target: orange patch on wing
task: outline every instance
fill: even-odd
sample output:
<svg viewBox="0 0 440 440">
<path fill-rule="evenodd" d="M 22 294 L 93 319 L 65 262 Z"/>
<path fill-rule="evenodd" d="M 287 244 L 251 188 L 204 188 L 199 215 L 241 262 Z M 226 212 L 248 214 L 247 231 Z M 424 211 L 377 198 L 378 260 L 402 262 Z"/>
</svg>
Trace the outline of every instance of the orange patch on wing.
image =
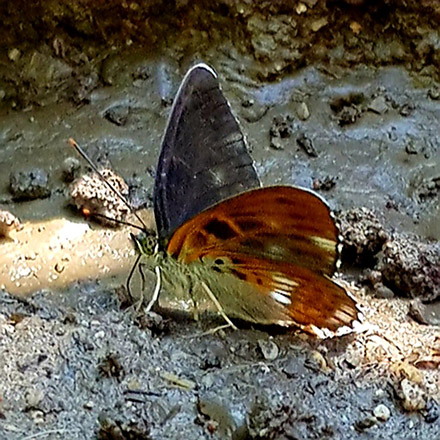
<svg viewBox="0 0 440 440">
<path fill-rule="evenodd" d="M 333 273 L 337 255 L 338 232 L 327 205 L 315 194 L 298 188 L 282 186 L 255 189 L 226 200 L 200 213 L 179 227 L 172 236 L 167 247 L 168 253 L 181 262 L 189 263 L 210 255 L 214 251 L 226 251 L 239 252 L 269 260 L 291 262 L 302 265 L 316 271 L 329 275 Z"/>
</svg>

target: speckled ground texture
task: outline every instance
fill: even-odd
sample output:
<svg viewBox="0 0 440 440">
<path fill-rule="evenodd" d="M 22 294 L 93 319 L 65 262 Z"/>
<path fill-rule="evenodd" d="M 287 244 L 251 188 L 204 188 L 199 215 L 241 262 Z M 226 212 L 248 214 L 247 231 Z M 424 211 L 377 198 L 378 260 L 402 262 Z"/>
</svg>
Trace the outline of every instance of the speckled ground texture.
<svg viewBox="0 0 440 440">
<path fill-rule="evenodd" d="M 10 211 L 25 224 L 59 217 L 85 223 L 69 204 L 67 181 L 88 169 L 75 161 L 66 141 L 73 136 L 93 156 L 125 178 L 135 205 L 150 208 L 154 170 L 170 105 L 186 69 L 200 60 L 212 65 L 248 139 L 250 150 L 264 184 L 291 184 L 316 189 L 336 211 L 345 246 L 340 278 L 359 299 L 368 324 L 366 332 L 324 342 L 292 330 L 253 327 L 238 322 L 240 329 L 208 333 L 223 322 L 205 314 L 198 323 L 180 309 L 146 316 L 124 306 L 124 272 L 123 277 L 76 283 L 67 288 L 15 296 L 0 290 L 0 439 L 336 439 L 440 439 L 440 143 L 439 132 L 440 106 L 440 7 L 437 1 L 240 1 L 148 1 L 70 2 L 59 0 L 27 2 L 3 0 L 0 7 L 2 41 L 0 51 L 0 209 Z M 16 244 L 9 238 L 0 240 L 0 286 L 14 268 L 1 266 L 6 254 Z M 101 244 L 97 238 L 90 241 L 91 252 Z M 95 258 L 106 258 L 99 250 Z"/>
</svg>

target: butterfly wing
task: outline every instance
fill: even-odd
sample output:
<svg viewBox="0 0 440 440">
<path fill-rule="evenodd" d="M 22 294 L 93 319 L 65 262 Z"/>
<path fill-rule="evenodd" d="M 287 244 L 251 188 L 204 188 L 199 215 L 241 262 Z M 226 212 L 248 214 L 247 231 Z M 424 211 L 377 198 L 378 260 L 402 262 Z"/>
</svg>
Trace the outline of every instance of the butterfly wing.
<svg viewBox="0 0 440 440">
<path fill-rule="evenodd" d="M 226 252 L 238 252 L 271 261 L 288 262 L 308 268 L 318 273 L 332 276 L 335 270 L 338 258 L 338 232 L 328 206 L 314 193 L 298 188 L 286 186 L 275 186 L 252 190 L 226 200 L 197 215 L 176 230 L 168 244 L 167 251 L 179 261 L 189 263 L 211 255 Z"/>
<path fill-rule="evenodd" d="M 243 135 L 219 86 L 217 77 L 213 70 L 204 64 L 199 64 L 189 70 L 182 83 L 175 99 L 162 143 L 162 147 L 158 163 L 154 194 L 154 206 L 156 221 L 160 242 L 164 243 L 179 226 L 198 213 L 226 198 L 252 188 L 261 186 L 247 149 Z"/>
<path fill-rule="evenodd" d="M 330 277 L 334 272 L 338 258 L 338 232 L 328 207 L 315 193 L 294 187 L 278 186 L 252 190 L 226 200 L 198 214 L 176 230 L 168 244 L 167 252 L 182 263 L 193 264 L 196 270 L 203 271 L 202 278 L 210 280 L 210 288 L 228 313 L 254 322 L 267 323 L 296 323 L 303 327 L 313 326 L 333 331 L 342 326 L 349 326 L 359 316 L 355 302 L 342 287 L 331 281 Z M 236 286 L 228 293 L 224 286 Z"/>
<path fill-rule="evenodd" d="M 199 268 L 201 277 L 215 296 L 228 316 L 235 317 L 260 324 L 297 325 L 316 334 L 328 336 L 325 332 L 318 333 L 326 328 L 334 335 L 341 327 L 351 328 L 354 321 L 358 319 L 358 310 L 354 301 L 343 288 L 326 276 L 322 276 L 311 270 L 294 264 L 261 260 L 245 254 L 235 254 L 214 258 L 205 258 L 203 264 L 195 263 Z"/>
</svg>

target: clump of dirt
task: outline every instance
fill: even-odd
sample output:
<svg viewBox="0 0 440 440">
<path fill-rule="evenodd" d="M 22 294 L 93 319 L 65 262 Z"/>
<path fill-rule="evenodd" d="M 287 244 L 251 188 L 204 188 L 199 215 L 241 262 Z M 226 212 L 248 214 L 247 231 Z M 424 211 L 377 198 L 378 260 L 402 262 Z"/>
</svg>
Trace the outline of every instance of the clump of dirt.
<svg viewBox="0 0 440 440">
<path fill-rule="evenodd" d="M 286 115 L 277 115 L 273 120 L 272 124 L 270 128 L 270 147 L 276 150 L 283 150 L 286 144 L 288 143 L 293 131 L 293 123 L 292 125 L 293 117 L 288 114 Z"/>
<path fill-rule="evenodd" d="M 322 420 L 316 420 L 316 416 L 311 412 L 304 408 L 302 404 L 294 399 L 285 397 L 283 402 L 263 396 L 256 398 L 247 420 L 248 438 L 258 440 L 287 440 L 293 438 L 313 438 L 328 439 L 333 438 L 334 434 L 333 428 Z"/>
<path fill-rule="evenodd" d="M 39 168 L 33 168 L 33 169 L 22 171 L 18 171 L 11 173 L 10 178 L 9 189 L 15 201 L 16 200 L 31 200 L 39 198 L 45 198 L 50 196 L 51 192 L 48 173 L 44 170 Z"/>
<path fill-rule="evenodd" d="M 285 145 L 292 134 L 293 130 L 292 123 L 293 119 L 291 115 L 278 115 L 273 118 L 272 125 L 270 128 L 270 146 L 275 150 L 284 150 Z"/>
<path fill-rule="evenodd" d="M 100 426 L 96 438 L 99 440 L 151 440 L 148 427 L 143 423 L 138 423 L 116 419 L 114 419 L 104 414 L 99 417 Z"/>
<path fill-rule="evenodd" d="M 365 109 L 363 105 L 365 100 L 365 96 L 363 94 L 355 93 L 348 96 L 341 97 L 334 100 L 330 105 L 340 126 L 344 126 L 355 123 L 360 117 Z"/>
<path fill-rule="evenodd" d="M 338 216 L 338 221 L 343 244 L 342 257 L 342 261 L 347 263 L 367 266 L 371 266 L 375 261 L 377 253 L 380 252 L 384 244 L 388 238 L 388 234 L 374 213 L 366 208 L 353 208 L 342 212 Z"/>
<path fill-rule="evenodd" d="M 11 238 L 9 234 L 13 231 L 17 231 L 22 230 L 23 226 L 18 218 L 10 212 L 6 210 L 0 210 L 0 238 L 2 237 Z"/>
<path fill-rule="evenodd" d="M 384 282 L 401 295 L 413 298 L 419 298 L 423 301 L 434 301 L 440 298 L 440 243 L 421 242 L 419 238 L 402 234 L 394 234 L 384 247 L 383 258 L 380 267 Z"/>
<path fill-rule="evenodd" d="M 425 241 L 418 237 L 397 233 L 390 234 L 384 227 L 373 212 L 365 208 L 353 208 L 342 212 L 338 216 L 338 221 L 343 244 L 342 261 L 348 264 L 361 267 L 368 267 L 360 277 L 360 281 L 365 281 L 372 286 L 377 296 L 384 298 L 391 298 L 394 293 L 402 296 L 419 299 L 424 302 L 433 302 L 440 298 L 440 243 Z"/>
<path fill-rule="evenodd" d="M 61 97 L 70 97 L 76 102 L 87 102 L 90 94 L 104 79 L 105 64 L 109 55 L 109 47 L 124 47 L 139 43 L 155 51 L 171 47 L 176 41 L 181 48 L 180 53 L 203 53 L 218 43 L 229 39 L 239 52 L 248 51 L 261 66 L 254 72 L 260 78 L 275 79 L 311 63 L 322 62 L 344 67 L 363 63 L 376 66 L 399 63 L 418 73 L 419 80 L 428 82 L 439 76 L 438 32 L 436 19 L 440 16 L 440 8 L 435 1 L 415 1 L 358 2 L 304 1 L 242 2 L 229 0 L 176 2 L 132 0 L 130 4 L 116 0 L 105 2 L 91 1 L 73 4 L 66 0 L 34 1 L 31 8 L 26 2 L 20 8 L 14 0 L 5 0 L 0 7 L 2 35 L 5 35 L 5 60 L 0 65 L 0 83 L 6 99 L 16 108 L 24 108 L 35 102 L 49 103 Z M 342 125 L 354 122 L 359 115 L 356 106 L 345 106 L 339 117 Z M 35 41 L 48 41 L 37 48 L 28 46 Z M 87 41 L 86 50 L 81 46 Z"/>
<path fill-rule="evenodd" d="M 87 174 L 75 180 L 70 187 L 70 194 L 77 208 L 86 215 L 94 218 L 99 222 L 105 225 L 113 226 L 117 226 L 119 221 L 125 221 L 130 211 L 128 207 L 115 192 L 115 189 L 126 200 L 129 194 L 129 188 L 122 177 L 118 176 L 113 170 L 106 168 L 99 169 L 102 178 L 96 173 Z M 104 178 L 108 184 L 104 183 Z M 109 185 L 114 189 L 112 190 Z"/>
</svg>

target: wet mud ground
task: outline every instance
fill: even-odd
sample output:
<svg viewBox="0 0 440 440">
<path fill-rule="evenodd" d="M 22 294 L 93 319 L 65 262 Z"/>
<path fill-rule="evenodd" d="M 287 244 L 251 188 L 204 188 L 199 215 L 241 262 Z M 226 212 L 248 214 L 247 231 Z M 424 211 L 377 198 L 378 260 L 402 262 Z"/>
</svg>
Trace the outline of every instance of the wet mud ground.
<svg viewBox="0 0 440 440">
<path fill-rule="evenodd" d="M 154 54 L 135 45 L 106 51 L 99 64 L 68 92 L 17 95 L 18 99 L 3 99 L 0 110 L 0 206 L 20 217 L 24 227 L 0 243 L 0 438 L 11 439 L 310 439 L 436 439 L 440 437 L 440 328 L 438 323 L 422 324 L 408 314 L 418 291 L 424 300 L 439 300 L 438 286 L 440 163 L 438 125 L 440 114 L 440 89 L 433 76 L 418 74 L 402 65 L 346 67 L 317 62 L 279 75 L 275 80 L 264 79 L 266 66 L 227 43 L 183 58 L 178 48 Z M 296 331 L 239 324 L 240 330 L 209 331 L 224 323 L 208 313 L 195 323 L 182 305 L 165 293 L 162 304 L 170 307 L 161 317 L 140 314 L 126 307 L 125 279 L 135 256 L 128 228 L 110 229 L 85 220 L 69 206 L 65 159 L 74 156 L 66 141 L 73 136 L 96 159 L 109 163 L 129 184 L 135 204 L 150 209 L 155 164 L 172 99 L 188 66 L 203 60 L 214 67 L 233 110 L 241 123 L 263 184 L 291 184 L 316 189 L 340 215 L 345 241 L 352 252 L 345 255 L 340 277 L 361 303 L 367 325 L 365 332 L 323 342 Z M 9 78 L 13 69 L 21 70 L 20 60 L 27 57 L 28 77 L 59 84 L 71 74 L 67 64 L 44 46 L 24 50 L 15 62 L 11 47 L 2 54 L 2 78 Z M 26 201 L 15 200 L 9 188 L 11 174 L 39 168 L 48 175 L 49 196 Z M 424 245 L 414 271 L 426 269 L 432 285 L 420 280 L 397 286 L 390 281 L 406 264 L 385 265 L 401 247 L 411 250 Z M 373 212 L 378 226 L 362 230 L 362 219 L 371 220 L 365 212 L 359 222 L 346 212 L 363 207 Z M 152 278 L 145 292 L 153 290 Z M 77 174 L 88 170 L 83 164 Z M 350 235 L 348 223 L 356 230 Z"/>
</svg>

